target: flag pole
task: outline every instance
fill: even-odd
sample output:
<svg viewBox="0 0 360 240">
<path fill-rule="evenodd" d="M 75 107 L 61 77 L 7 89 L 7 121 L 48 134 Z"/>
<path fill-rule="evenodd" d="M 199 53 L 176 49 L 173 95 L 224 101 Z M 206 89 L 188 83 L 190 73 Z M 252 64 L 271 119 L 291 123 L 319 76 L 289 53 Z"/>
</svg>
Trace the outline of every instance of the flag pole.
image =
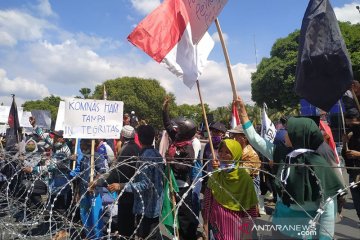
<svg viewBox="0 0 360 240">
<path fill-rule="evenodd" d="M 360 112 L 360 105 L 357 97 L 355 93 L 354 89 L 351 89 L 352 94 L 356 104 L 359 112 Z"/>
<path fill-rule="evenodd" d="M 94 156 L 95 146 L 95 141 L 96 140 L 92 139 L 91 146 L 91 155 L 90 170 L 90 182 L 93 182 L 94 178 L 95 162 Z"/>
<path fill-rule="evenodd" d="M 196 83 L 200 101 L 201 103 L 202 111 L 204 119 L 206 129 L 208 133 L 209 144 L 210 146 L 211 151 L 213 158 L 212 162 L 213 161 L 215 161 L 216 157 L 214 147 L 211 138 L 211 133 L 210 131 L 208 122 L 205 107 L 202 98 L 199 81 L 197 79 Z M 204 220 L 203 226 L 205 233 L 206 239 L 208 239 L 208 224 L 207 220 L 206 223 Z"/>
<path fill-rule="evenodd" d="M 0 145 L 2 153 L 4 149 L 3 147 L 2 140 L 3 142 L 3 137 L 0 137 Z"/>
<path fill-rule="evenodd" d="M 196 81 L 197 87 L 197 88 L 199 96 L 202 109 L 202 111 L 205 123 L 205 126 L 208 133 L 209 142 L 211 151 L 213 158 L 214 161 L 216 157 L 213 144 L 211 140 L 211 135 L 207 118 L 205 107 L 202 99 L 202 95 L 201 94 L 199 81 L 198 80 Z"/>
<path fill-rule="evenodd" d="M 346 134 L 345 123 L 343 110 L 342 105 L 340 99 L 338 102 L 340 110 L 342 120 L 343 130 L 343 134 L 347 135 Z M 345 149 L 348 150 L 348 145 L 349 144 L 345 143 Z"/>
<path fill-rule="evenodd" d="M 226 47 L 222 32 L 218 18 L 217 19 L 216 17 L 215 22 L 219 36 L 222 47 L 223 50 L 226 63 L 229 76 L 232 89 L 233 95 L 233 100 L 235 101 L 237 98 L 236 88 L 231 67 L 231 65 L 228 52 Z"/>
<path fill-rule="evenodd" d="M 75 140 L 75 148 L 74 153 L 75 157 L 75 161 L 73 161 L 72 168 L 72 170 L 75 170 L 77 159 L 78 146 L 79 142 L 77 137 Z"/>
<path fill-rule="evenodd" d="M 103 92 L 103 100 L 107 100 L 107 93 L 105 84 L 104 83 Z"/>
</svg>

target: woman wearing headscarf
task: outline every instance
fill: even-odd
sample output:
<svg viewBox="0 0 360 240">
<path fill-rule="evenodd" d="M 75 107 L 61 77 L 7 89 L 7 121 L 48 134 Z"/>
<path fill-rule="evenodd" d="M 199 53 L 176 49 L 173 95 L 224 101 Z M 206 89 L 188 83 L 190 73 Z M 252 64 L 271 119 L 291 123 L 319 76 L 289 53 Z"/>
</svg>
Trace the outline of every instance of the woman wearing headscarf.
<svg viewBox="0 0 360 240">
<path fill-rule="evenodd" d="M 224 240 L 232 240 L 247 239 L 251 238 L 251 229 L 252 217 L 257 217 L 258 215 L 256 207 L 258 203 L 252 179 L 245 169 L 238 166 L 242 155 L 241 145 L 235 140 L 227 139 L 221 142 L 219 149 L 219 164 L 214 163 L 214 167 L 220 164 L 220 169 L 216 170 L 209 179 L 207 187 L 205 191 L 205 203 L 203 215 L 204 222 L 208 224 L 208 233 L 209 239 Z"/>
<path fill-rule="evenodd" d="M 234 128 L 228 131 L 231 139 L 233 139 L 239 142 L 241 146 L 242 150 L 241 166 L 245 167 L 250 176 L 252 177 L 255 189 L 259 202 L 259 213 L 262 215 L 266 215 L 264 204 L 264 196 L 259 194 L 261 193 L 260 188 L 260 179 L 259 175 L 261 166 L 261 160 L 256 152 L 249 143 L 245 136 L 241 125 L 239 125 Z"/>
<path fill-rule="evenodd" d="M 289 225 L 294 226 L 308 227 L 311 222 L 318 222 L 320 226 L 317 226 L 316 238 L 325 239 L 332 239 L 334 234 L 335 218 L 336 195 L 344 189 L 344 185 L 337 176 L 335 170 L 324 156 L 324 140 L 321 132 L 315 122 L 308 118 L 290 118 L 287 123 L 287 134 L 285 134 L 285 146 L 281 145 L 276 145 L 260 137 L 254 130 L 246 112 L 245 106 L 239 96 L 237 100 L 239 108 L 240 119 L 249 142 L 260 152 L 269 159 L 274 160 L 274 163 L 279 164 L 276 183 L 278 187 L 277 192 L 279 196 L 273 217 L 273 223 L 277 225 L 283 226 L 280 230 L 281 234 L 293 238 L 302 238 L 304 237 L 293 229 L 289 229 Z M 320 219 L 315 219 L 316 213 L 322 213 Z M 303 166 L 295 166 L 291 164 L 297 164 Z"/>
</svg>

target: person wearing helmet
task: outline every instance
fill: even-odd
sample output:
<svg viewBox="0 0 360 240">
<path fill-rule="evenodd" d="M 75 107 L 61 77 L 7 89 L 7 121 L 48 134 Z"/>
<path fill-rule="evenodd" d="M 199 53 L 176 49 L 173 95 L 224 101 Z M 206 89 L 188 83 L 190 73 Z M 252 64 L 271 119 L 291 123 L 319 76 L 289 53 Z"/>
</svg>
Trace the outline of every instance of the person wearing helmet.
<svg viewBox="0 0 360 240">
<path fill-rule="evenodd" d="M 193 212 L 188 206 L 193 206 L 192 201 L 192 190 L 189 189 L 191 184 L 190 176 L 194 164 L 195 154 L 192 144 L 192 140 L 196 132 L 196 126 L 193 120 L 182 117 L 175 118 L 171 121 L 169 117 L 169 104 L 170 98 L 167 96 L 164 101 L 162 115 L 163 113 L 163 121 L 164 127 L 172 141 L 172 143 L 168 151 L 166 159 L 168 162 L 172 162 L 171 166 L 179 189 L 179 193 L 176 197 L 177 204 L 183 197 L 185 204 L 183 202 L 179 208 L 178 221 L 179 219 L 179 231 L 180 239 L 192 240 L 196 240 L 196 233 L 198 222 Z"/>
<path fill-rule="evenodd" d="M 138 118 L 135 114 L 135 111 L 131 111 L 130 120 L 130 125 L 134 128 L 136 128 L 138 125 Z"/>
</svg>

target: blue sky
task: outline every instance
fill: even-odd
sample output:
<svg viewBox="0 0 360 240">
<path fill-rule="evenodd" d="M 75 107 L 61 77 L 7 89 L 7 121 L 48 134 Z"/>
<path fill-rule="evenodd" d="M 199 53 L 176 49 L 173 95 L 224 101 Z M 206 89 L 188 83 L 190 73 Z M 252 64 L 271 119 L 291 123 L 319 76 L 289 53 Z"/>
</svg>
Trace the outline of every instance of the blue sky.
<svg viewBox="0 0 360 240">
<path fill-rule="evenodd" d="M 189 89 L 166 69 L 158 64 L 128 42 L 126 38 L 136 25 L 162 1 L 156 0 L 15 0 L 0 0 L 0 101 L 10 105 L 10 93 L 16 93 L 18 105 L 27 100 L 37 100 L 52 94 L 63 97 L 79 95 L 79 88 L 88 87 L 92 89 L 106 80 L 124 76 L 134 76 L 158 79 L 166 90 L 174 93 L 178 103 L 198 104 L 199 100 L 196 89 Z M 299 29 L 308 1 L 304 0 L 229 0 L 219 17 L 220 23 L 226 39 L 238 92 L 246 102 L 251 103 L 250 84 L 251 72 L 256 71 L 255 44 L 258 64 L 264 56 L 268 58 L 272 44 L 279 38 L 285 37 L 295 29 Z M 226 105 L 231 101 L 232 95 L 224 58 L 214 23 L 208 31 L 215 41 L 215 46 L 209 57 L 209 62 L 199 80 L 204 101 L 213 108 Z M 360 15 L 355 6 L 360 4 L 360 0 L 331 0 L 332 5 L 339 20 L 360 23 Z"/>
</svg>

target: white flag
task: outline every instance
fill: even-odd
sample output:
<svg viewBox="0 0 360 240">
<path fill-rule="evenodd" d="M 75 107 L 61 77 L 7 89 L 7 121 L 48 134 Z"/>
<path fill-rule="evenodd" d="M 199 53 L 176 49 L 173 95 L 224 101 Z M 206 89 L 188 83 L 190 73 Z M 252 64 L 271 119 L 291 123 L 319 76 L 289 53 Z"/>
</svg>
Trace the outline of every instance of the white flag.
<svg viewBox="0 0 360 240">
<path fill-rule="evenodd" d="M 271 142 L 273 142 L 276 134 L 276 130 L 275 126 L 272 122 L 268 117 L 266 111 L 267 107 L 265 103 L 264 102 L 262 111 L 261 132 L 261 136 L 265 139 Z"/>
</svg>

